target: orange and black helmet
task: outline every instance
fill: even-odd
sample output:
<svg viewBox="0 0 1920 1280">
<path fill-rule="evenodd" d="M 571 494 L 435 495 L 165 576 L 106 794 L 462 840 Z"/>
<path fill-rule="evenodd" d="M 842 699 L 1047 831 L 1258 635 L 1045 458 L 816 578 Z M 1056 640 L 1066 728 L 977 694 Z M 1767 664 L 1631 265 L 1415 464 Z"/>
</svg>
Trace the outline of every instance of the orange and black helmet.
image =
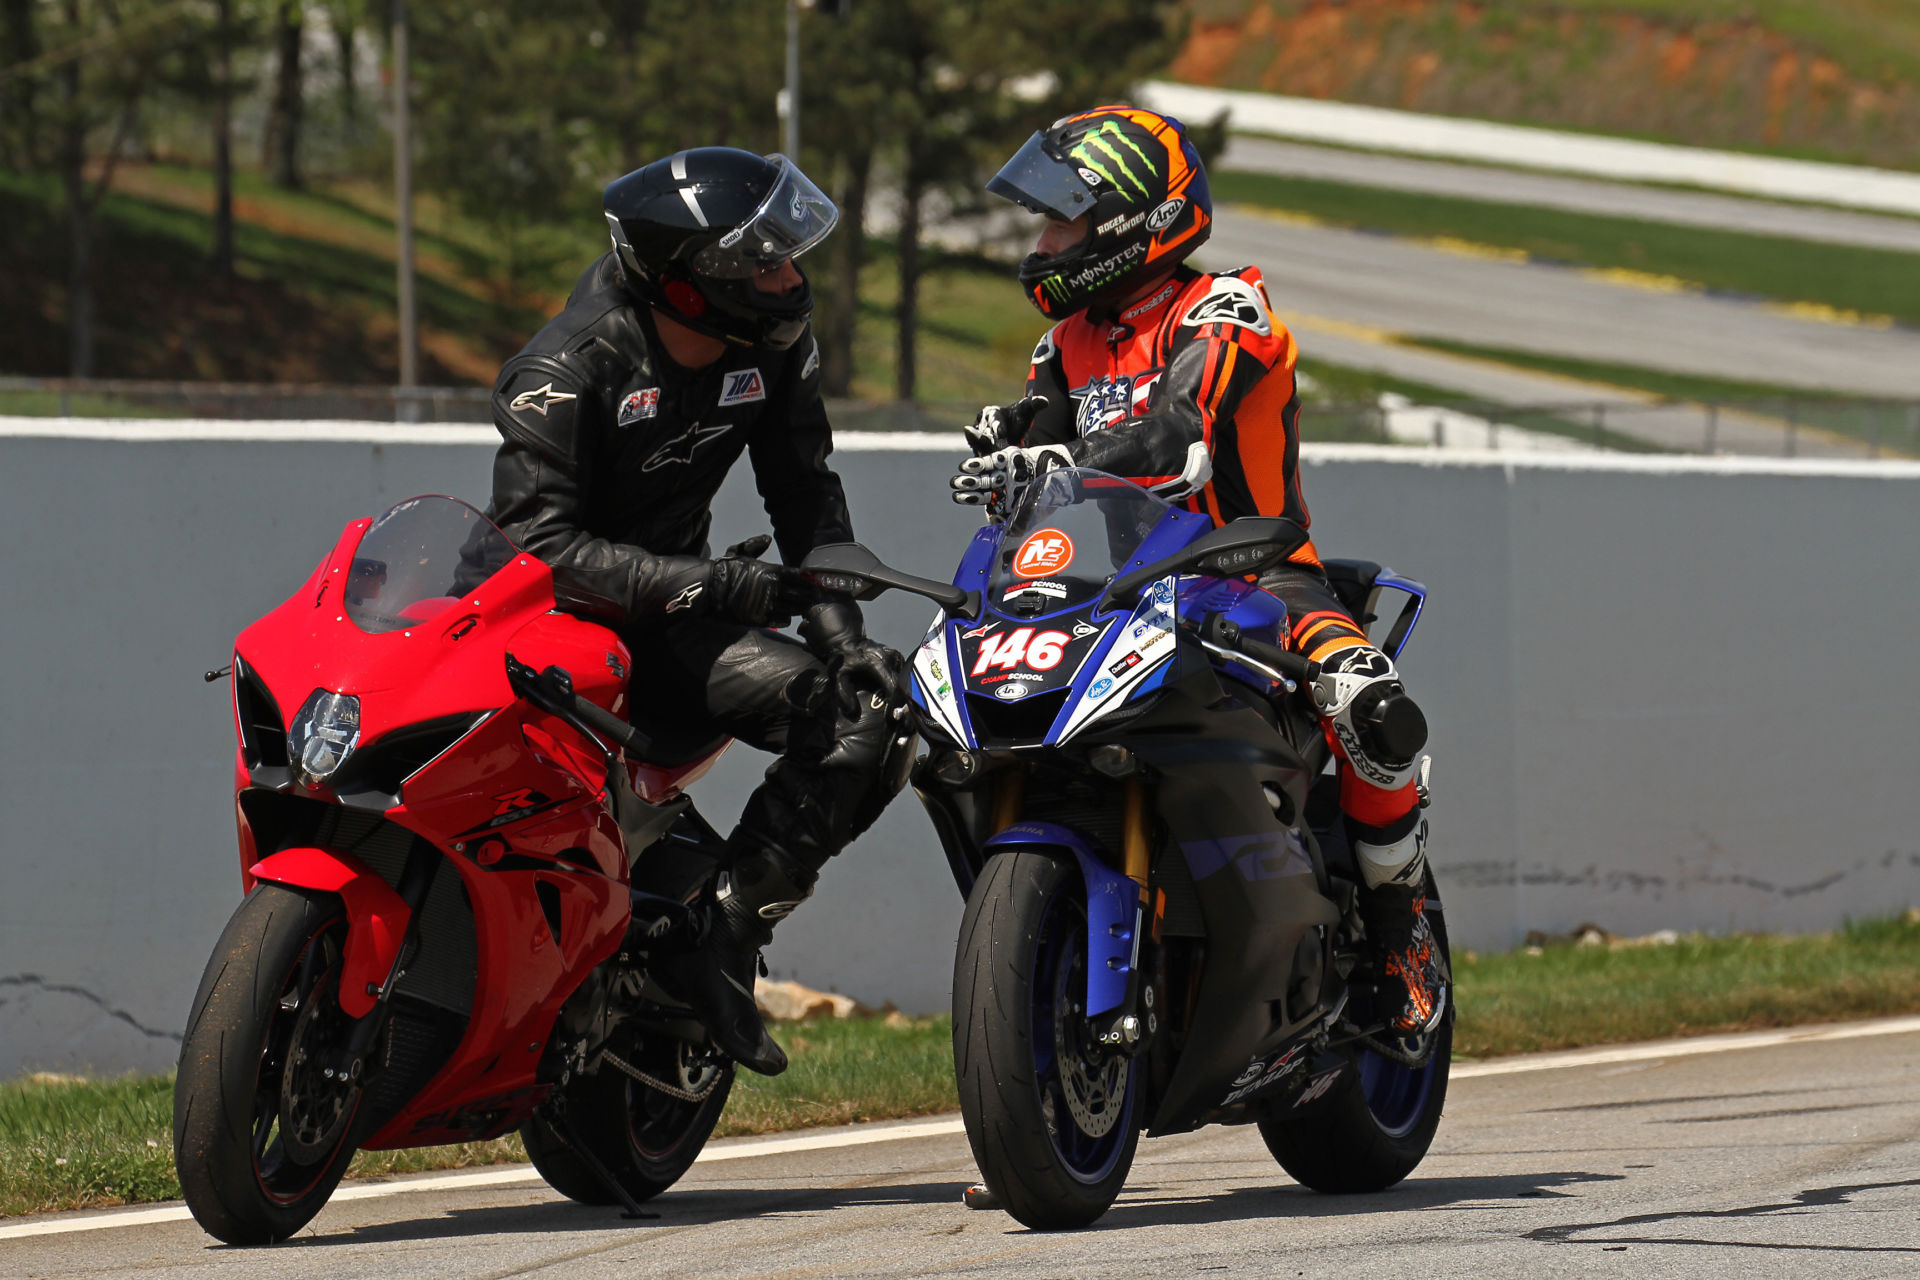
<svg viewBox="0 0 1920 1280">
<path fill-rule="evenodd" d="M 1211 228 L 1211 198 L 1202 162 L 1179 121 L 1145 109 L 1126 106 L 1105 106 L 1064 118 L 1034 135 L 987 185 L 987 189 L 1030 210 L 1067 221 L 1088 217 L 1088 234 L 1072 248 L 1054 255 L 1030 254 L 1020 265 L 1019 277 L 1034 305 L 1051 320 L 1127 296 L 1134 282 L 1177 265 L 1206 240 Z"/>
</svg>

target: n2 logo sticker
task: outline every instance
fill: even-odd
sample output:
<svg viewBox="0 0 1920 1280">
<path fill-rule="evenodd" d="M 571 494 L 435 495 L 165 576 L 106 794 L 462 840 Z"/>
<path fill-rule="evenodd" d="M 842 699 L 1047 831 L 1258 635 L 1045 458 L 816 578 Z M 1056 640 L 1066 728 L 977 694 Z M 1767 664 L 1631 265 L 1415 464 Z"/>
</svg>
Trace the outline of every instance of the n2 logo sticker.
<svg viewBox="0 0 1920 1280">
<path fill-rule="evenodd" d="M 979 677 L 993 667 L 1008 671 L 1023 664 L 1032 670 L 1047 671 L 1059 665 L 1070 637 L 1066 632 L 1052 630 L 1035 633 L 1034 628 L 1021 628 L 1011 632 L 986 637 L 982 640 L 971 676 Z"/>
<path fill-rule="evenodd" d="M 1013 573 L 1020 578 L 1039 578 L 1051 576 L 1066 568 L 1072 561 L 1074 553 L 1073 543 L 1065 533 L 1058 530 L 1041 530 L 1031 535 L 1016 552 L 1010 566 Z"/>
</svg>

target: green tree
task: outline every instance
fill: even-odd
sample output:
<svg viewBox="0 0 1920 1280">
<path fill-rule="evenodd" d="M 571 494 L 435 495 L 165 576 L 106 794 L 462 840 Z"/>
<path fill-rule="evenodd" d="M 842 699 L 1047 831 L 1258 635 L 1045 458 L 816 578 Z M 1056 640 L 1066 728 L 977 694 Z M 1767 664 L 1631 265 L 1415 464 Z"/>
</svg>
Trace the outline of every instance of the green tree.
<svg viewBox="0 0 1920 1280">
<path fill-rule="evenodd" d="M 33 5 L 7 0 L 9 42 L 30 56 L 5 68 L 0 83 L 25 110 L 20 123 L 7 128 L 9 150 L 24 171 L 50 174 L 57 179 L 68 233 L 67 321 L 70 376 L 89 377 L 95 372 L 94 316 L 96 213 L 138 122 L 142 103 L 157 90 L 173 88 L 185 79 L 184 56 L 205 28 L 202 0 L 41 0 Z"/>
<path fill-rule="evenodd" d="M 892 4 L 855 3 L 855 20 L 820 37 L 841 47 L 822 51 L 829 66 L 848 69 L 831 77 L 824 94 L 837 131 L 821 144 L 843 171 L 864 177 L 850 192 L 846 218 L 854 231 L 837 248 L 835 301 L 845 311 L 832 336 L 843 351 L 851 345 L 845 317 L 857 311 L 857 259 L 862 250 L 866 180 L 878 158 L 897 187 L 896 396 L 910 401 L 916 393 L 920 279 L 925 268 L 925 220 L 935 193 L 956 213 L 982 207 L 981 184 L 1032 130 L 1067 112 L 1122 99 L 1136 82 L 1170 59 L 1181 31 L 1178 6 L 1163 0 L 896 0 Z"/>
</svg>

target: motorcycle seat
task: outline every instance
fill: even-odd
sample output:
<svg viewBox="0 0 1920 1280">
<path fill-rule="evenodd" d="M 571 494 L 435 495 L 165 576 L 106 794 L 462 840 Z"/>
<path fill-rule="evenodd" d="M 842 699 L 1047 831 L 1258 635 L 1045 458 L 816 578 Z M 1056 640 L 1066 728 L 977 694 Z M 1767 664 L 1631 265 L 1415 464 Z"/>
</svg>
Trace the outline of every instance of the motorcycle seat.
<svg viewBox="0 0 1920 1280">
<path fill-rule="evenodd" d="M 1376 580 L 1386 569 L 1379 563 L 1365 560 L 1332 558 L 1323 560 L 1323 566 L 1334 593 L 1343 606 L 1363 630 L 1377 619 L 1371 610 Z"/>
</svg>

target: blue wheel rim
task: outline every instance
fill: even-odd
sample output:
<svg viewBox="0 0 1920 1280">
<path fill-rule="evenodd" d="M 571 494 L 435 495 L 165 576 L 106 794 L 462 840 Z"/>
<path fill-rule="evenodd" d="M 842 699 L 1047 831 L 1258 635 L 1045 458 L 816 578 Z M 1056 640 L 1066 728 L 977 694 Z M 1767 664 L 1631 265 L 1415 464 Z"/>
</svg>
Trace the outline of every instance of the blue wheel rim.
<svg viewBox="0 0 1920 1280">
<path fill-rule="evenodd" d="M 1393 1062 L 1370 1051 L 1361 1054 L 1358 1064 L 1362 1091 L 1375 1122 L 1387 1136 L 1397 1139 L 1406 1137 L 1421 1121 L 1433 1088 L 1438 1062 L 1437 1055 L 1420 1068 L 1410 1068 Z"/>
<path fill-rule="evenodd" d="M 1084 907 L 1063 887 L 1052 895 L 1042 916 L 1032 974 L 1032 1012 L 1031 1039 L 1035 1084 L 1040 1097 L 1050 1141 L 1063 1166 L 1075 1179 L 1092 1185 L 1109 1176 L 1119 1161 L 1130 1136 L 1140 1073 L 1137 1063 L 1129 1069 L 1117 1120 L 1102 1136 L 1089 1135 L 1079 1127 L 1067 1105 L 1055 1043 L 1056 1022 L 1062 1018 L 1083 1020 L 1071 1006 L 1085 1000 L 1086 925 Z"/>
</svg>

